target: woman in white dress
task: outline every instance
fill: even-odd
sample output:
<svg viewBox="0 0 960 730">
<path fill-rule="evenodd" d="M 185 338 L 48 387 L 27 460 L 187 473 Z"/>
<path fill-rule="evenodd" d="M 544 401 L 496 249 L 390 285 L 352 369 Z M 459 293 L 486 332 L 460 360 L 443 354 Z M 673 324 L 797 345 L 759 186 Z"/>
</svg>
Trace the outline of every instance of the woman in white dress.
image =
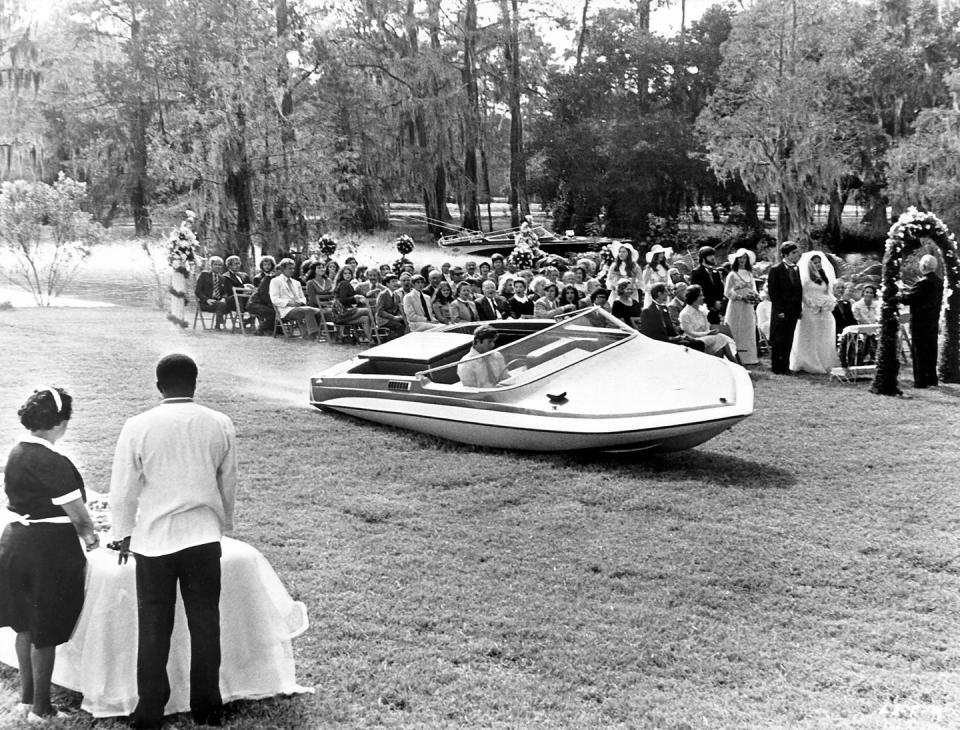
<svg viewBox="0 0 960 730">
<path fill-rule="evenodd" d="M 832 293 L 835 276 L 832 264 L 821 251 L 809 251 L 802 255 L 798 264 L 802 287 L 802 315 L 796 328 L 789 361 L 789 370 L 823 374 L 840 365 L 836 345 L 836 327 L 833 311 L 837 301 Z"/>
<path fill-rule="evenodd" d="M 643 308 L 652 305 L 651 288 L 657 283 L 666 284 L 669 290 L 671 283 L 667 261 L 673 252 L 672 248 L 665 248 L 656 243 L 646 254 L 647 266 L 643 271 L 641 284 L 644 295 Z"/>
<path fill-rule="evenodd" d="M 755 365 L 759 363 L 756 344 L 757 319 L 754 307 L 759 300 L 755 281 L 751 270 L 756 258 L 754 252 L 742 248 L 730 255 L 731 272 L 726 277 L 724 295 L 728 301 L 725 320 L 736 343 L 738 354 L 742 365 Z"/>
<path fill-rule="evenodd" d="M 737 362 L 736 349 L 736 344 L 733 338 L 721 333 L 708 322 L 705 310 L 705 299 L 700 285 L 690 285 L 684 294 L 686 305 L 680 313 L 679 320 L 683 333 L 690 337 L 703 341 L 706 353 L 718 355 Z"/>
<path fill-rule="evenodd" d="M 606 278 L 606 288 L 611 291 L 616 291 L 617 284 L 622 280 L 627 279 L 639 290 L 642 285 L 642 272 L 638 262 L 638 254 L 632 245 L 625 243 L 615 243 L 610 246 L 614 249 L 615 261 L 609 268 Z"/>
</svg>

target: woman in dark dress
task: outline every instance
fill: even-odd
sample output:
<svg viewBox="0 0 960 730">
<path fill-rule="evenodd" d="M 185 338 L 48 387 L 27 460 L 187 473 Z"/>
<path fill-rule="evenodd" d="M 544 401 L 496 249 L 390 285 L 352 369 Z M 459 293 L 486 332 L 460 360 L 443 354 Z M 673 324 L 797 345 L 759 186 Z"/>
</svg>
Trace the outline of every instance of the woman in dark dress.
<svg viewBox="0 0 960 730">
<path fill-rule="evenodd" d="M 337 281 L 334 294 L 336 299 L 343 305 L 343 313 L 339 315 L 335 314 L 335 322 L 339 325 L 357 325 L 361 326 L 366 337 L 366 342 L 371 342 L 372 324 L 371 314 L 364 296 L 357 293 L 352 284 L 354 270 L 349 266 L 345 265 L 337 275 Z"/>
<path fill-rule="evenodd" d="M 534 301 L 527 297 L 527 284 L 524 279 L 518 277 L 513 282 L 513 294 L 508 300 L 508 304 L 510 312 L 509 316 L 517 319 L 534 317 Z"/>
<path fill-rule="evenodd" d="M 54 443 L 64 435 L 72 412 L 72 398 L 63 389 L 46 389 L 34 392 L 18 412 L 22 425 L 31 432 L 11 450 L 6 466 L 4 480 L 9 509 L 17 519 L 7 526 L 0 537 L 0 626 L 10 626 L 16 633 L 16 650 L 20 672 L 21 692 L 18 713 L 34 724 L 57 714 L 50 701 L 50 689 L 56 646 L 70 640 L 83 604 L 86 560 L 77 537 L 81 538 L 88 551 L 98 547 L 98 538 L 85 505 L 86 495 L 82 478 L 72 462 L 55 448 Z"/>
<path fill-rule="evenodd" d="M 616 290 L 617 298 L 612 302 L 611 309 L 611 314 L 624 322 L 629 326 L 637 330 L 637 325 L 633 320 L 639 320 L 641 314 L 642 308 L 639 301 L 635 298 L 637 293 L 636 285 L 629 279 L 621 279 L 616 285 Z"/>
</svg>

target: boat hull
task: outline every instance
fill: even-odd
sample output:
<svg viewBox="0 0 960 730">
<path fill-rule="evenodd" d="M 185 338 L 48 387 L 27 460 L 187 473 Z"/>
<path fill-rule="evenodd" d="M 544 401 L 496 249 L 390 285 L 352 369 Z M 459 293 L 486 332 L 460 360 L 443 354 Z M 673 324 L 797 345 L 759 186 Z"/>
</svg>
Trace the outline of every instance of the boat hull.
<svg viewBox="0 0 960 730">
<path fill-rule="evenodd" d="M 505 423 L 504 413 L 492 412 L 493 418 L 480 420 L 475 409 L 424 404 L 419 407 L 399 409 L 379 398 L 341 397 L 313 405 L 317 407 L 393 427 L 421 432 L 460 443 L 493 448 L 547 452 L 583 451 L 666 452 L 685 450 L 702 444 L 743 420 L 748 414 L 719 415 L 692 422 L 688 416 L 681 422 L 655 425 L 649 422 L 607 423 L 601 425 L 581 420 L 528 416 Z"/>
</svg>

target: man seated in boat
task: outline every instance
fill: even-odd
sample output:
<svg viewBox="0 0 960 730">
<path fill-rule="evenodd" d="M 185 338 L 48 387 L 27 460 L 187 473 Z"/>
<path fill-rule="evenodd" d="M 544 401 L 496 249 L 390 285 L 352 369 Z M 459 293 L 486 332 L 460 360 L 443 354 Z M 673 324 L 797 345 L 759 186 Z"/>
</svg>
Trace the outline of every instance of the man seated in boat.
<svg viewBox="0 0 960 730">
<path fill-rule="evenodd" d="M 498 334 L 495 328 L 483 324 L 474 331 L 472 348 L 460 361 L 457 367 L 457 373 L 462 385 L 469 387 L 488 388 L 496 387 L 503 380 L 510 376 L 501 352 L 492 352 L 496 346 Z"/>
</svg>

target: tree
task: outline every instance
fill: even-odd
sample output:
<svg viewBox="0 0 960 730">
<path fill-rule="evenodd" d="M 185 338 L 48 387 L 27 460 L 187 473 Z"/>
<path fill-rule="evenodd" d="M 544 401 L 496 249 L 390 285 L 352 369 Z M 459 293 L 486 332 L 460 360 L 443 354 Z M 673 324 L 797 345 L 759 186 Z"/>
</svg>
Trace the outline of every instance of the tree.
<svg viewBox="0 0 960 730">
<path fill-rule="evenodd" d="M 761 0 L 735 18 L 728 42 L 724 45 L 720 84 L 696 123 L 708 151 L 707 158 L 718 175 L 725 177 L 739 176 L 747 188 L 759 196 L 776 197 L 779 206 L 778 239 L 808 240 L 813 202 L 828 195 L 855 165 L 857 130 L 851 129 L 847 95 L 851 32 L 858 18 L 857 7 L 845 2 L 826 7 L 808 0 Z"/>
<path fill-rule="evenodd" d="M 86 196 L 86 186 L 61 174 L 53 185 L 22 180 L 4 182 L 0 188 L 0 246 L 10 252 L 12 261 L 4 272 L 7 279 L 30 292 L 38 305 L 48 307 L 52 299 L 60 295 L 75 275 L 80 264 L 89 256 L 92 246 L 101 241 L 102 229 L 81 208 Z"/>
<path fill-rule="evenodd" d="M 0 180 L 19 177 L 36 178 L 43 173 L 44 142 L 42 118 L 36 101 L 44 79 L 41 48 L 35 39 L 36 25 L 29 18 L 23 5 L 15 0 L 0 3 Z"/>
</svg>

